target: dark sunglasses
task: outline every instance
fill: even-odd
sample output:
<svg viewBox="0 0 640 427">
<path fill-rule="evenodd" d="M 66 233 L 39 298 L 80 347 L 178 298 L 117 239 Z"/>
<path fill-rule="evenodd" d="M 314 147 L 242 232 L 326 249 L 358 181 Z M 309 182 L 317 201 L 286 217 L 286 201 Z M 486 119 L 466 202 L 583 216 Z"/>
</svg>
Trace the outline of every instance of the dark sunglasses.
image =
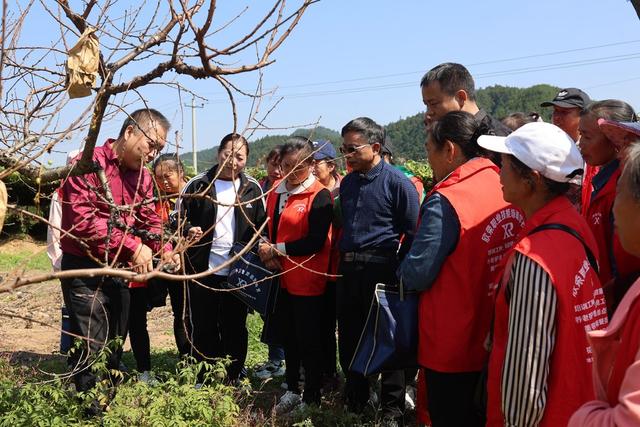
<svg viewBox="0 0 640 427">
<path fill-rule="evenodd" d="M 357 146 L 353 145 L 342 145 L 339 149 L 339 151 L 343 154 L 352 154 L 361 149 L 365 147 L 369 146 L 369 143 L 364 145 Z"/>
</svg>

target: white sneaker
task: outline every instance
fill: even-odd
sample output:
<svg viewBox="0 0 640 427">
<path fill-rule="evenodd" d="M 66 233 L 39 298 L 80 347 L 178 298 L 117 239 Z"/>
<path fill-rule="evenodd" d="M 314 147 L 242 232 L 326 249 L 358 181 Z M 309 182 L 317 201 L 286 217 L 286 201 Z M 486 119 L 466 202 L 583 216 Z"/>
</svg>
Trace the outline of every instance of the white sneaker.
<svg viewBox="0 0 640 427">
<path fill-rule="evenodd" d="M 301 395 L 294 393 L 288 390 L 280 399 L 279 403 L 275 407 L 275 411 L 277 415 L 281 415 L 285 413 L 289 412 L 301 403 L 302 399 Z"/>
<path fill-rule="evenodd" d="M 270 360 L 265 363 L 257 368 L 254 374 L 255 377 L 261 380 L 265 380 L 269 378 L 283 376 L 285 373 L 285 366 L 284 361 L 278 360 Z"/>
<path fill-rule="evenodd" d="M 416 404 L 415 405 L 416 394 L 416 390 L 415 388 L 411 386 L 407 386 L 405 396 L 405 405 L 408 410 L 415 410 Z"/>
</svg>

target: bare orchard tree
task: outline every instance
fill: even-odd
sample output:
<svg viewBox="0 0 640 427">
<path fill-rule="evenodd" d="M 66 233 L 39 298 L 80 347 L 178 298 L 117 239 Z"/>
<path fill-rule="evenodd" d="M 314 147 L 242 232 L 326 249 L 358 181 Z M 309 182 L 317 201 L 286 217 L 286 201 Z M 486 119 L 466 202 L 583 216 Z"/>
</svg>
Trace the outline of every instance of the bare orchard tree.
<svg viewBox="0 0 640 427">
<path fill-rule="evenodd" d="M 278 103 L 270 106 L 262 113 L 262 69 L 274 62 L 274 54 L 292 33 L 309 7 L 318 0 L 299 0 L 290 4 L 283 0 L 275 0 L 259 13 L 247 27 L 255 11 L 245 8 L 225 19 L 217 17 L 219 3 L 214 0 L 144 0 L 135 7 L 129 2 L 86 0 L 37 0 L 8 2 L 3 0 L 0 58 L 0 180 L 18 171 L 35 185 L 77 176 L 83 179 L 94 173 L 100 178 L 101 188 L 93 188 L 101 205 L 106 205 L 111 213 L 109 225 L 147 240 L 172 240 L 185 265 L 184 250 L 196 242 L 184 238 L 180 226 L 157 235 L 130 227 L 118 219 L 144 204 L 158 203 L 158 199 L 144 200 L 134 205 L 119 205 L 114 202 L 105 174 L 92 159 L 101 128 L 106 121 L 126 111 L 135 103 L 154 108 L 143 92 L 151 87 L 173 92 L 179 101 L 183 95 L 199 96 L 193 85 L 194 79 L 208 79 L 220 85 L 228 98 L 233 133 L 248 134 L 266 127 L 265 119 Z M 199 281 L 234 262 L 259 241 L 266 223 L 253 225 L 253 236 L 243 249 L 228 261 L 214 269 L 195 274 L 168 271 L 162 261 L 150 272 L 141 275 L 108 259 L 97 260 L 85 244 L 87 254 L 102 268 L 70 270 L 30 275 L 18 268 L 0 278 L 0 294 L 24 286 L 49 280 L 86 276 L 110 276 L 132 281 L 146 281 L 154 278 Z M 87 92 L 88 97 L 78 100 L 74 91 L 71 59 L 84 40 L 96 64 L 95 74 L 86 73 L 79 79 L 90 83 L 79 92 Z M 82 140 L 83 149 L 80 159 L 68 167 L 49 168 L 42 163 L 43 156 L 70 138 Z M 8 206 L 13 210 L 35 218 L 82 245 L 84 241 L 74 235 L 73 227 L 67 230 L 17 206 Z M 250 98 L 250 110 L 242 128 L 236 106 L 237 98 Z M 241 89 L 235 78 L 249 73 L 255 73 L 255 89 L 250 92 Z M 240 25 L 246 29 L 241 36 L 230 41 L 229 32 Z M 210 198 L 206 189 L 183 197 Z M 241 202 L 237 199 L 234 207 L 261 201 L 255 200 Z M 306 260 L 294 267 L 309 270 Z M 314 273 L 329 276 L 324 270 Z M 9 310 L 0 314 L 14 316 Z M 178 213 L 177 224 L 182 222 Z"/>
<path fill-rule="evenodd" d="M 189 87 L 195 78 L 216 81 L 227 93 L 234 132 L 250 132 L 263 126 L 265 117 L 257 118 L 262 98 L 261 70 L 275 61 L 274 54 L 291 34 L 307 10 L 316 0 L 300 0 L 291 4 L 283 0 L 276 0 L 253 18 L 257 13 L 247 7 L 226 18 L 218 18 L 217 12 L 220 5 L 214 0 L 164 0 L 144 1 L 133 7 L 128 2 L 87 0 L 72 2 L 68 0 L 35 0 L 10 2 L 3 0 L 0 78 L 0 167 L 0 180 L 17 171 L 36 184 L 92 173 L 101 174 L 91 158 L 101 127 L 106 120 L 125 111 L 133 103 L 146 103 L 142 91 L 150 87 L 174 91 L 177 98 L 186 93 L 197 96 Z M 95 83 L 90 88 L 90 96 L 81 100 L 69 98 L 67 60 L 76 43 L 89 35 L 95 39 L 98 52 Z M 83 140 L 81 160 L 64 167 L 48 168 L 40 162 L 43 156 L 71 137 Z M 4 280 L 0 292 L 4 292 L 29 284 L 80 273 L 69 271 L 29 277 L 17 272 Z M 104 263 L 104 271 L 99 273 L 135 280 L 146 280 L 153 277 L 183 279 L 191 277 L 164 273 L 161 268 L 144 276 Z M 239 97 L 248 97 L 252 101 L 246 124 L 240 130 L 236 102 Z M 243 90 L 231 79 L 247 73 L 255 73 L 256 89 L 250 92 Z M 110 204 L 113 215 L 135 208 L 131 206 L 116 206 L 110 198 L 108 183 L 103 179 L 102 201 Z M 241 25 L 245 29 L 240 36 L 221 45 L 220 40 L 231 39 L 226 33 Z M 181 230 L 175 230 L 173 235 L 158 238 L 173 238 L 182 250 L 189 244 L 181 240 Z M 256 229 L 254 242 L 258 239 L 261 229 Z M 73 230 L 66 230 L 67 235 L 74 239 Z M 157 200 L 147 200 L 142 203 L 153 203 Z M 204 193 L 192 197 L 206 197 Z M 23 215 L 34 215 L 22 210 Z"/>
<path fill-rule="evenodd" d="M 92 155 L 103 120 L 125 108 L 124 104 L 139 89 L 149 85 L 161 83 L 172 86 L 178 91 L 189 87 L 184 78 L 216 80 L 228 95 L 236 132 L 237 125 L 236 96 L 256 97 L 261 94 L 245 92 L 231 81 L 234 76 L 258 71 L 274 62 L 274 53 L 291 34 L 310 5 L 318 0 L 302 0 L 290 5 L 284 0 L 276 0 L 240 37 L 221 46 L 219 41 L 250 11 L 246 8 L 226 22 L 221 22 L 216 13 L 219 6 L 215 0 L 167 0 L 143 1 L 136 7 L 127 2 L 87 0 L 73 2 L 66 0 L 30 0 L 28 4 L 18 1 L 12 6 L 3 0 L 0 80 L 0 164 L 6 168 L 0 173 L 0 180 L 15 171 L 42 182 L 53 181 L 64 177 L 93 171 Z M 68 51 L 89 28 L 99 41 L 98 77 L 89 102 L 83 102 L 81 108 L 67 96 L 65 64 Z M 84 149 L 81 161 L 70 167 L 42 170 L 38 162 L 42 155 L 70 136 L 84 134 Z"/>
</svg>

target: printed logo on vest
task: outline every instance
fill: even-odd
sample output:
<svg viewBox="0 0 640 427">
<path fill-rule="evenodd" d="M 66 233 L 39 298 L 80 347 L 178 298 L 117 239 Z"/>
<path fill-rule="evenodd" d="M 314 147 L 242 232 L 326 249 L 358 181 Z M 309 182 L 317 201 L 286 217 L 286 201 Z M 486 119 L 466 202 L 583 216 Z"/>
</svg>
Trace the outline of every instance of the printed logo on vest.
<svg viewBox="0 0 640 427">
<path fill-rule="evenodd" d="M 502 224 L 502 227 L 504 231 L 504 239 L 506 239 L 514 237 L 514 231 L 513 233 L 514 225 L 513 223 L 505 223 L 507 224 Z"/>
<path fill-rule="evenodd" d="M 583 285 L 586 279 L 587 274 L 590 269 L 590 265 L 587 260 L 583 260 L 582 265 L 578 272 L 575 276 L 574 282 L 575 286 L 573 287 L 572 292 L 573 297 L 577 296 L 580 289 Z"/>
<path fill-rule="evenodd" d="M 293 205 L 293 208 L 297 211 L 295 212 L 301 213 L 301 214 L 306 212 L 306 205 L 304 204 L 296 204 L 298 205 Z"/>
<path fill-rule="evenodd" d="M 602 221 L 602 213 L 598 212 L 596 213 L 594 213 L 591 218 L 593 226 L 594 225 L 600 225 Z"/>
<path fill-rule="evenodd" d="M 513 233 L 514 221 L 520 223 L 523 227 L 524 223 L 524 218 L 521 212 L 512 208 L 508 208 L 500 211 L 489 221 L 481 238 L 485 243 L 489 243 L 495 230 L 498 229 L 499 224 L 505 232 L 505 238 L 509 237 L 513 237 Z M 502 224 L 505 220 L 510 222 Z"/>
</svg>

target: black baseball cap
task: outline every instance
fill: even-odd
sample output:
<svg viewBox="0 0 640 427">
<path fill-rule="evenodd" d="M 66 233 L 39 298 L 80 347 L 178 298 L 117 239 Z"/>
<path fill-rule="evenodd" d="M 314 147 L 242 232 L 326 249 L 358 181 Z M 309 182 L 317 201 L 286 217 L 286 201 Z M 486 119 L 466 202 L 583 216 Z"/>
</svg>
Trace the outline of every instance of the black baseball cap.
<svg viewBox="0 0 640 427">
<path fill-rule="evenodd" d="M 591 101 L 590 97 L 583 91 L 577 88 L 566 88 L 561 90 L 560 90 L 553 100 L 541 103 L 541 107 L 557 106 L 564 108 L 576 108 L 585 109 Z"/>
</svg>

